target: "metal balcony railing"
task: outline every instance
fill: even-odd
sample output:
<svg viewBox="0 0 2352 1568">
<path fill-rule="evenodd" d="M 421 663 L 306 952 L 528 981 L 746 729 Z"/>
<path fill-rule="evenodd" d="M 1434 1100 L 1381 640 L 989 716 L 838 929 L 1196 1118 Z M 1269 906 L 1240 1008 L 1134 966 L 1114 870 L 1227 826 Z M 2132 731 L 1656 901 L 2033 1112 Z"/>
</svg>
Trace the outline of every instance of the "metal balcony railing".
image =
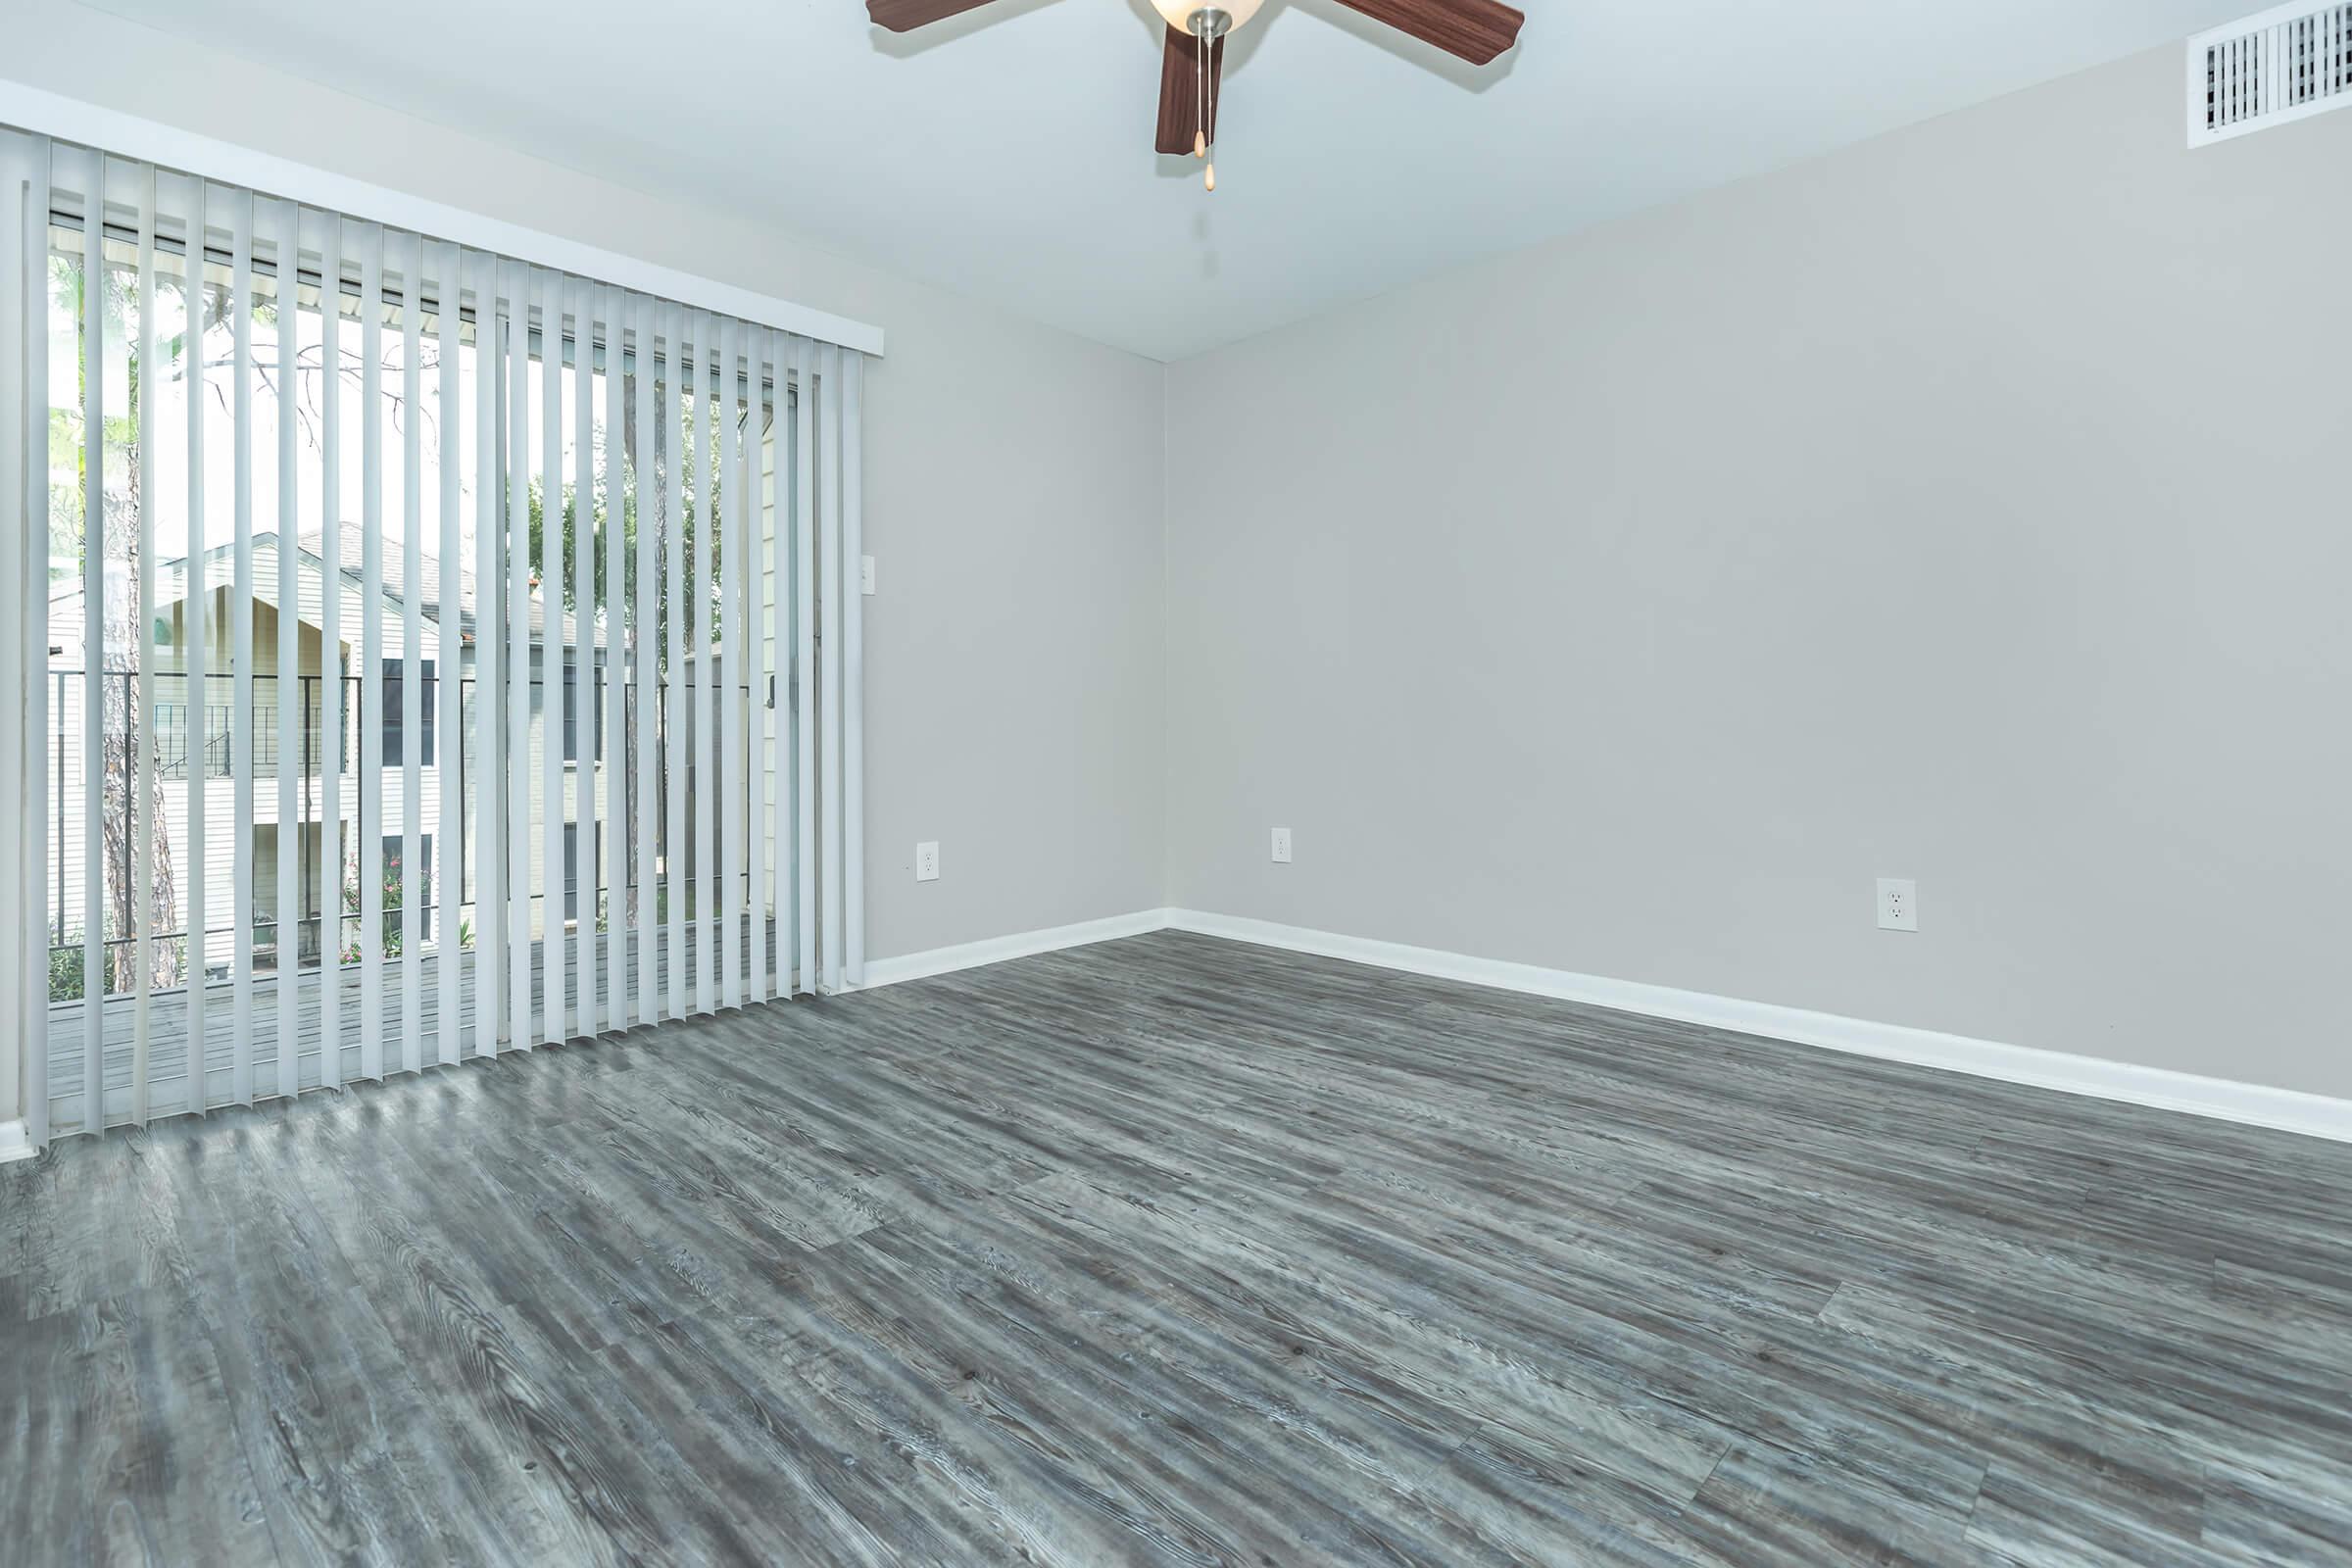
<svg viewBox="0 0 2352 1568">
<path fill-rule="evenodd" d="M 319 820 L 323 751 L 323 704 L 333 688 L 342 719 L 341 773 L 350 781 L 360 768 L 362 727 L 370 721 L 361 678 L 301 676 L 297 705 L 302 822 Z M 49 697 L 51 843 L 61 846 L 83 825 L 85 746 L 83 673 L 52 666 Z M 304 858 L 298 879 L 307 906 L 293 917 L 296 966 L 317 970 L 330 927 L 346 961 L 356 961 L 361 921 L 350 883 L 338 873 L 331 894 L 307 835 L 296 834 L 294 851 Z M 155 678 L 155 776 L 166 783 L 187 780 L 196 745 L 193 682 L 184 673 L 158 673 Z M 83 939 L 69 917 L 65 858 L 53 852 L 46 922 L 51 932 L 52 1002 L 80 998 L 86 954 Z M 234 676 L 223 672 L 204 678 L 202 773 L 209 780 L 233 780 L 238 738 L 232 734 Z M 249 743 L 258 800 L 274 803 L 279 766 L 277 676 L 255 675 Z M 427 729 L 419 766 L 457 767 L 460 798 L 466 801 L 465 739 L 474 727 L 475 678 L 460 676 L 458 735 Z M 107 671 L 102 700 L 108 721 L 102 746 L 111 767 L 121 768 L 139 696 L 134 672 Z M 623 823 L 614 883 L 596 875 L 587 917 L 604 922 L 615 896 L 637 899 L 637 854 Z M 448 934 L 469 945 L 475 871 L 472 815 L 455 827 L 459 840 L 459 897 L 452 909 L 461 931 Z M 252 924 L 253 970 L 260 976 L 280 968 L 279 924 L 274 911 L 256 907 Z M 622 781 L 634 780 L 637 687 L 624 684 L 622 732 L 608 763 Z M 208 981 L 225 979 L 237 926 L 211 923 L 205 929 L 203 968 Z M 657 798 L 649 814 L 658 863 L 667 864 L 667 770 L 657 764 Z M 398 880 L 385 890 L 382 921 L 388 957 L 405 942 L 405 910 Z M 102 945 L 110 996 L 131 988 L 120 978 L 131 965 L 121 957 L 136 938 L 110 934 Z M 424 866 L 424 932 L 427 951 L 445 941 L 434 885 L 440 866 Z M 669 687 L 657 688 L 650 740 L 658 762 L 667 755 Z M 177 929 L 155 932 L 151 939 L 184 977 L 189 934 L 184 921 Z M 583 890 L 576 866 L 565 865 L 561 928 L 575 928 Z M 207 795 L 208 831 L 227 835 L 227 791 Z M 607 730 L 603 707 L 587 700 L 591 749 L 604 750 Z M 396 726 L 385 734 L 384 767 L 400 768 L 407 735 Z M 563 721 L 564 756 L 577 756 L 576 703 L 565 701 Z M 420 681 L 421 710 L 436 712 L 438 676 Z M 383 681 L 382 710 L 397 715 L 402 682 Z M 772 693 L 728 688 L 756 711 L 765 708 Z M 592 873 L 598 848 L 591 833 L 579 854 Z M 343 906 L 340 918 L 318 906 L 329 898 Z M 212 888 L 207 903 L 219 913 L 220 889 Z M 693 710 L 684 713 L 691 759 Z M 688 882 L 689 917 L 699 883 Z M 534 909 L 547 903 L 543 890 L 530 898 Z M 344 829 L 355 834 L 360 824 L 347 814 Z M 259 898 L 273 895 L 274 886 L 256 888 Z M 689 809 L 697 795 L 687 779 Z M 122 869 L 109 866 L 110 886 Z"/>
</svg>

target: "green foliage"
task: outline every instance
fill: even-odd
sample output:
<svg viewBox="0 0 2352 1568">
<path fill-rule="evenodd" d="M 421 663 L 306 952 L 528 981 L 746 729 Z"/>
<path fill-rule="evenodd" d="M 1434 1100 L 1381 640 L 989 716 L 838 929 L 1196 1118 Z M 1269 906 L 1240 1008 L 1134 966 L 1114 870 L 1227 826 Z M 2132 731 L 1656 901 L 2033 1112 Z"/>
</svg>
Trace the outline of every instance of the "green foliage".
<svg viewBox="0 0 2352 1568">
<path fill-rule="evenodd" d="M 685 481 L 678 504 L 684 569 L 690 579 L 699 569 L 708 573 L 710 590 L 680 639 L 691 646 L 709 646 L 716 641 L 725 555 L 724 530 L 706 530 L 701 523 L 706 514 L 723 515 L 724 479 L 710 475 L 709 452 L 698 448 L 693 420 L 681 418 L 670 444 Z M 606 488 L 592 486 L 588 506 L 593 594 L 597 602 L 617 611 L 621 627 L 635 628 L 634 576 L 626 576 L 616 596 L 607 578 L 611 496 Z M 658 576 L 667 576 L 667 544 L 658 525 L 641 531 L 637 504 L 638 455 L 623 453 L 619 459 L 623 571 L 632 575 L 637 568 L 641 545 L 652 550 L 651 566 Z M 561 603 L 567 612 L 578 613 L 575 558 L 580 522 L 578 486 L 565 483 L 560 494 Z M 546 503 L 543 477 L 531 479 L 528 496 L 528 562 L 535 578 L 545 562 Z M 659 666 L 666 672 L 671 650 L 670 606 L 687 596 L 657 593 L 656 650 Z M 762 434 L 756 426 L 738 430 L 742 440 L 758 442 Z M 706 538 L 710 545 L 708 562 L 697 565 Z M 705 419 L 716 417 L 714 401 L 702 412 Z"/>
<path fill-rule="evenodd" d="M 384 856 L 380 899 L 381 924 L 379 956 L 390 957 L 402 955 L 405 932 L 404 875 L 399 855 Z M 343 912 L 346 922 L 359 920 L 362 910 L 358 866 L 354 863 L 347 865 L 343 889 Z M 340 957 L 343 962 L 359 962 L 364 951 L 361 940 L 353 940 L 341 948 Z M 426 904 L 430 905 L 431 875 L 429 866 L 420 881 L 420 894 Z"/>
<path fill-rule="evenodd" d="M 82 932 L 78 928 L 66 934 L 64 944 L 52 948 L 50 959 L 50 999 L 53 1003 L 81 1000 L 84 994 L 84 953 Z"/>
<path fill-rule="evenodd" d="M 87 374 L 84 345 L 87 269 L 81 256 L 52 252 L 49 258 L 50 322 L 73 347 L 77 393 L 73 407 L 51 407 L 48 421 L 49 473 L 73 475 L 68 483 L 53 479 L 49 496 L 51 578 L 69 575 L 67 564 L 80 559 L 87 533 L 83 514 L 87 486 Z M 143 394 L 136 268 L 109 260 L 100 270 L 102 331 L 107 342 L 122 345 L 127 380 L 119 415 L 102 415 L 103 490 L 111 497 L 122 498 L 134 483 L 139 461 L 137 411 Z M 186 366 L 187 331 L 160 335 L 157 354 L 164 368 Z M 207 331 L 226 319 L 228 297 L 223 289 L 205 290 L 200 328 Z M 274 301 L 256 300 L 254 319 L 275 325 Z"/>
</svg>

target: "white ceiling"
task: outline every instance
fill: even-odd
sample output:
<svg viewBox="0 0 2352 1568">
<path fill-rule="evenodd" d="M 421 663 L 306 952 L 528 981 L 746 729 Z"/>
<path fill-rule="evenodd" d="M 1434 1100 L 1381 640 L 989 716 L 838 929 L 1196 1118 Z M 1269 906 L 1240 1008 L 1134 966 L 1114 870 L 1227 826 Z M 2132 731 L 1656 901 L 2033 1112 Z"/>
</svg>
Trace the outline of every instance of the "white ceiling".
<svg viewBox="0 0 2352 1568">
<path fill-rule="evenodd" d="M 1161 24 L 1145 0 L 1003 0 L 912 35 L 872 28 L 858 0 L 412 0 L 390 9 L 301 0 L 99 0 L 102 8 L 597 175 L 716 206 L 758 201 L 778 224 L 824 246 L 1157 359 L 1178 359 L 1481 255 L 1558 234 L 2161 43 L 2258 8 L 2253 0 L 1532 0 L 1519 46 L 1482 73 L 1362 19 L 1330 0 L 1273 0 L 1228 50 L 1217 192 L 1201 191 L 1195 162 L 1152 153 Z M 626 81 L 629 113 L 612 114 L 607 86 Z"/>
</svg>

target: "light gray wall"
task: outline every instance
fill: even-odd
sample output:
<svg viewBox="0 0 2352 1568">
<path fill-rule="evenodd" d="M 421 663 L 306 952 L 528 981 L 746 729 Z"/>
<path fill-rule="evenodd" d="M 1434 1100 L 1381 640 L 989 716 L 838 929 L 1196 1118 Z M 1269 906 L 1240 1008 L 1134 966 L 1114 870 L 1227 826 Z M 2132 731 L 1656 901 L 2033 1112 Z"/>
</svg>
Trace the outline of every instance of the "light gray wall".
<svg viewBox="0 0 2352 1568">
<path fill-rule="evenodd" d="M 55 0 L 34 0 L 0 74 L 882 323 L 891 351 L 869 381 L 866 524 L 884 591 L 868 604 L 870 951 L 878 957 L 1169 903 L 2335 1094 L 2352 1093 L 2344 997 L 2352 650 L 2342 267 L 2352 248 L 2352 114 L 2189 155 L 2180 146 L 2178 51 L 2167 48 L 1556 245 L 1508 256 L 1178 367 L 1162 368 L 809 248 L 776 227 L 626 190 Z M 1923 932 L 1873 930 L 1871 878 L 1920 878 Z M 906 862 L 916 838 L 943 841 L 943 880 L 915 886 Z M 1296 830 L 1297 863 L 1267 864 L 1265 830 Z"/>
<path fill-rule="evenodd" d="M 884 956 L 1151 907 L 1160 903 L 1164 716 L 1160 366 L 815 250 L 773 226 L 618 187 L 61 0 L 26 0 L 0 74 L 193 130 L 881 324 L 889 352 L 869 372 L 866 397 L 865 533 L 882 591 L 866 603 L 868 955 Z M 916 886 L 910 853 L 918 838 L 942 841 L 943 878 Z"/>
<path fill-rule="evenodd" d="M 2179 49 L 2167 47 L 1574 239 L 1493 261 L 1171 368 L 1168 376 L 1169 900 L 1183 906 L 2335 1095 L 2352 1094 L 2352 362 L 2345 324 L 2352 247 L 2352 113 L 2185 152 Z M 1920 880 L 1920 934 L 1874 929 L 1874 876 Z M 1267 828 L 1295 829 L 1296 863 L 1268 863 Z"/>
</svg>

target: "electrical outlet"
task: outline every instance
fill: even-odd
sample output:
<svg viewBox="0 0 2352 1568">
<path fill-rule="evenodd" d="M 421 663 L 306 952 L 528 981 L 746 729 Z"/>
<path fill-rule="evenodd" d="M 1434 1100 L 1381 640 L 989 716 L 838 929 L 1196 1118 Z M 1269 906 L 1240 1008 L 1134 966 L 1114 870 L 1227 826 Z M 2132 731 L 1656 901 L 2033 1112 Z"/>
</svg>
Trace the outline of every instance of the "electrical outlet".
<svg viewBox="0 0 2352 1568">
<path fill-rule="evenodd" d="M 915 878 L 918 882 L 937 880 L 940 874 L 939 858 L 939 845 L 935 840 L 917 843 L 915 850 Z"/>
<path fill-rule="evenodd" d="M 1911 879 L 1880 878 L 1877 883 L 1877 921 L 1879 928 L 1886 930 L 1915 932 L 1919 929 L 1916 883 Z"/>
<path fill-rule="evenodd" d="M 1271 860 L 1276 863 L 1290 863 L 1292 859 L 1292 837 L 1290 828 L 1277 826 L 1271 829 Z"/>
<path fill-rule="evenodd" d="M 861 555 L 860 560 L 860 590 L 862 595 L 871 596 L 875 594 L 877 581 L 875 558 L 870 555 Z"/>
</svg>

